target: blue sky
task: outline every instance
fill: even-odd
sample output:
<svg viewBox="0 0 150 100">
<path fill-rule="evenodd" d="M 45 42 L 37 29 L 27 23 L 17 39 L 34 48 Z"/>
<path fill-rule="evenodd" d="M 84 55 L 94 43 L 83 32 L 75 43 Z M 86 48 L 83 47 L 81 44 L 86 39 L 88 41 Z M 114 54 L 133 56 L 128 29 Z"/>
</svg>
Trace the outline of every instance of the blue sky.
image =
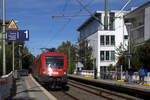
<svg viewBox="0 0 150 100">
<path fill-rule="evenodd" d="M 9 20 L 13 19 L 18 21 L 17 25 L 18 25 L 19 29 L 22 30 L 26 29 L 30 31 L 30 40 L 26 42 L 25 43 L 25 44 L 34 55 L 38 55 L 41 52 L 39 48 L 49 48 L 54 47 L 56 48 L 64 41 L 70 40 L 72 43 L 78 42 L 77 41 L 79 34 L 80 33 L 76 31 L 77 29 L 88 17 L 84 17 L 62 18 L 64 17 L 58 18 L 53 18 L 51 17 L 55 15 L 66 14 L 89 14 L 75 1 L 77 0 L 5 0 L 6 2 L 6 19 Z M 97 10 L 104 10 L 104 1 L 106 0 L 81 0 L 86 6 L 90 11 L 94 13 Z M 108 6 L 109 10 L 117 10 L 121 9 L 128 0 L 108 0 Z M 132 7 L 137 7 L 149 1 L 150 1 L 150 0 L 132 0 L 132 2 L 125 8 L 128 9 Z M 1 0 L 0 5 L 0 19 L 2 19 L 2 0 Z"/>
</svg>

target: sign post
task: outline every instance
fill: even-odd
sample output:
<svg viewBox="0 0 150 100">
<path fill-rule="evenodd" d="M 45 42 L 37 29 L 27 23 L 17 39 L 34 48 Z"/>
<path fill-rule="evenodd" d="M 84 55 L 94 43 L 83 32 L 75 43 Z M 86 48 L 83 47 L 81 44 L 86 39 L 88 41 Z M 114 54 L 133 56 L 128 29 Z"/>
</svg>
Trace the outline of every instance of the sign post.
<svg viewBox="0 0 150 100">
<path fill-rule="evenodd" d="M 2 23 L 3 27 L 3 30 L 2 34 L 3 32 L 2 38 L 3 36 L 3 75 L 7 74 L 6 73 L 6 58 L 5 45 L 5 38 L 6 30 L 5 17 L 6 17 L 5 14 L 5 0 L 3 0 L 3 25 Z"/>
<path fill-rule="evenodd" d="M 18 28 L 14 20 L 12 19 L 9 24 L 7 28 L 9 30 L 18 30 Z M 14 59 L 15 61 L 14 54 L 14 41 L 12 41 L 12 65 L 13 63 L 12 68 L 13 66 L 12 70 L 14 71 Z"/>
<path fill-rule="evenodd" d="M 8 41 L 12 41 L 13 46 L 11 47 L 13 47 L 12 51 L 13 57 L 13 72 L 14 70 L 14 41 L 25 41 L 29 40 L 29 30 L 18 30 L 18 28 L 14 20 L 12 19 L 9 24 L 7 28 L 7 39 Z M 22 68 L 22 63 L 21 64 L 20 62 L 23 62 L 21 60 L 21 56 L 20 54 L 19 59 L 19 66 L 21 70 Z M 22 52 L 21 51 L 19 51 L 20 53 Z M 20 50 L 20 46 L 19 49 Z"/>
</svg>

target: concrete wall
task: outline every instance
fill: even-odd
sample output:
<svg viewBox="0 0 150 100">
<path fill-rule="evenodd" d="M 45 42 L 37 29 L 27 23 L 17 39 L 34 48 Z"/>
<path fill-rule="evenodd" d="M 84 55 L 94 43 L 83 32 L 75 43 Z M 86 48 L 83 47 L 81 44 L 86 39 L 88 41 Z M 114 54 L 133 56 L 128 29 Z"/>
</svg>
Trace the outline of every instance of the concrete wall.
<svg viewBox="0 0 150 100">
<path fill-rule="evenodd" d="M 145 26 L 144 30 L 145 30 L 144 40 L 146 40 L 150 39 L 150 7 L 149 7 L 145 9 Z"/>
</svg>

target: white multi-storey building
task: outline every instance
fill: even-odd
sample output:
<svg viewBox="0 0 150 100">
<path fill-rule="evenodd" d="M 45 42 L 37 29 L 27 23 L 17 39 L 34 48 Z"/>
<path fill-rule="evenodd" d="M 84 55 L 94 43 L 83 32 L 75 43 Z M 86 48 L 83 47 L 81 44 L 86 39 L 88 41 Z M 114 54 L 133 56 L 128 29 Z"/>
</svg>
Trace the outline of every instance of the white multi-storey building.
<svg viewBox="0 0 150 100">
<path fill-rule="evenodd" d="M 117 61 L 117 53 L 116 49 L 120 47 L 119 46 L 123 45 L 124 46 L 127 48 L 128 40 L 128 36 L 127 32 L 123 18 L 123 17 L 126 12 L 114 11 L 109 11 L 108 14 L 108 30 L 104 30 L 104 26 L 102 25 L 92 17 L 91 17 L 81 25 L 78 29 L 78 30 L 80 33 L 79 40 L 86 39 L 89 41 L 89 44 L 93 49 L 92 55 L 95 59 L 96 57 L 96 66 L 98 74 L 96 75 L 100 76 L 102 72 L 106 72 L 108 67 L 110 64 L 115 65 Z M 101 22 L 104 23 L 104 18 L 105 12 L 103 11 L 96 11 L 95 16 L 98 17 Z"/>
<path fill-rule="evenodd" d="M 130 28 L 131 32 L 129 33 L 131 33 L 130 38 L 131 36 L 131 40 L 134 44 L 134 47 L 141 45 L 147 40 L 150 39 L 150 1 L 141 6 L 131 11 L 126 15 L 124 17 L 126 22 L 129 22 L 133 25 Z"/>
</svg>

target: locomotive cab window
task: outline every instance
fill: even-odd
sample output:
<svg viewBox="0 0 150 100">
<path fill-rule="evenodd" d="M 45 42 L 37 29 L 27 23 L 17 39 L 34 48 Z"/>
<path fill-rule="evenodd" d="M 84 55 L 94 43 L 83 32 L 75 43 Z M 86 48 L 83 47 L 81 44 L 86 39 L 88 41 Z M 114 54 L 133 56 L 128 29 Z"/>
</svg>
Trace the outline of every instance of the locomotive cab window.
<svg viewBox="0 0 150 100">
<path fill-rule="evenodd" d="M 64 57 L 62 56 L 45 56 L 46 63 L 46 67 L 57 68 L 63 68 L 64 64 Z"/>
</svg>

